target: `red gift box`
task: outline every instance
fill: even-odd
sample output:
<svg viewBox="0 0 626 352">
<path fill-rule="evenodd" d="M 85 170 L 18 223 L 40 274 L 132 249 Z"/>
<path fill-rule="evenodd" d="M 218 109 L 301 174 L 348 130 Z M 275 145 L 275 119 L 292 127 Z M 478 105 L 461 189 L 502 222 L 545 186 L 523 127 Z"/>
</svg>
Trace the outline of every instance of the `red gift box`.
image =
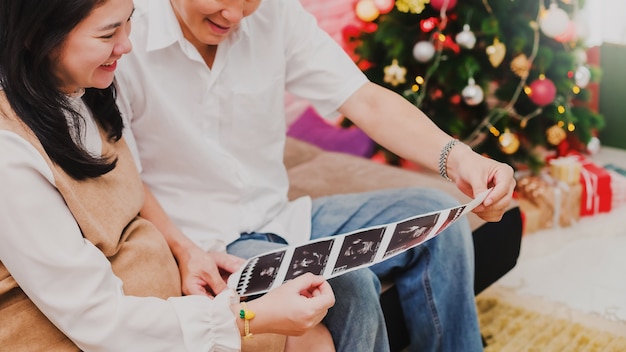
<svg viewBox="0 0 626 352">
<path fill-rule="evenodd" d="M 581 216 L 586 216 L 601 213 L 611 212 L 612 206 L 612 201 L 611 178 L 609 171 L 595 164 L 584 157 L 580 156 L 580 161 L 582 165 L 580 182 L 582 186 L 581 205 Z"/>
<path fill-rule="evenodd" d="M 581 172 L 582 196 L 581 197 L 581 216 L 592 215 L 598 213 L 603 213 L 610 212 L 612 203 L 611 180 L 611 174 L 605 169 L 592 163 L 584 163 Z"/>
</svg>

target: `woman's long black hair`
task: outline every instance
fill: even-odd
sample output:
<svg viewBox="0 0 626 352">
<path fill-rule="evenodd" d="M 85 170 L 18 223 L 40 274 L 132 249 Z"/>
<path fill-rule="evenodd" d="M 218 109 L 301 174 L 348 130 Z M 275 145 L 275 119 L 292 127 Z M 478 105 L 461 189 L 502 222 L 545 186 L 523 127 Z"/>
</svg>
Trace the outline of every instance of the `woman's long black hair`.
<svg viewBox="0 0 626 352">
<path fill-rule="evenodd" d="M 0 0 L 0 83 L 13 109 L 23 122 L 34 132 L 52 161 L 60 166 L 68 174 L 78 180 L 100 176 L 114 169 L 117 160 L 114 156 L 95 157 L 89 154 L 81 145 L 76 143 L 73 137 L 79 135 L 80 131 L 69 126 L 84 127 L 83 118 L 73 107 L 67 95 L 60 91 L 62 84 L 53 72 L 54 59 L 51 53 L 62 45 L 72 29 L 94 9 L 108 0 Z M 121 138 L 123 126 L 121 115 L 115 103 L 115 89 L 112 85 L 106 89 L 87 88 L 82 99 L 91 110 L 97 122 L 107 133 L 109 140 L 116 141 Z"/>
</svg>

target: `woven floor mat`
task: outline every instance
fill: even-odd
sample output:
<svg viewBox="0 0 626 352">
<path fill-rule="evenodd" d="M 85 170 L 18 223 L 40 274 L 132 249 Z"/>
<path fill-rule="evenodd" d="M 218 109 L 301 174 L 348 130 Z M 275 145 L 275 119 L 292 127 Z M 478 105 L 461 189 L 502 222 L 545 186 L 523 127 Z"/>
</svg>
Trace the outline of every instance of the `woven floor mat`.
<svg viewBox="0 0 626 352">
<path fill-rule="evenodd" d="M 626 322 L 612 320 L 593 314 L 586 314 L 572 310 L 560 303 L 554 303 L 538 297 L 521 296 L 509 289 L 497 287 L 491 287 L 477 297 L 477 304 L 481 331 L 487 343 L 486 352 L 508 352 L 537 351 L 545 352 L 582 351 L 622 352 L 626 350 Z"/>
</svg>

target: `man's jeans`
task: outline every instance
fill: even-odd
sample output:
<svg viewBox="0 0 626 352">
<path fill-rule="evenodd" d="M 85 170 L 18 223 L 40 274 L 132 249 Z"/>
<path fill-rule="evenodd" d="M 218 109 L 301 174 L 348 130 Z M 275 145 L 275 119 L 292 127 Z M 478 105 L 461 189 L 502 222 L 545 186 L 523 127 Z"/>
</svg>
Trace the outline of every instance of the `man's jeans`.
<svg viewBox="0 0 626 352">
<path fill-rule="evenodd" d="M 462 218 L 436 237 L 416 247 L 370 267 L 371 271 L 381 278 L 393 277 L 397 287 L 411 343 L 410 351 L 482 351 L 482 346 L 475 306 L 473 287 L 473 248 L 470 228 L 466 219 Z M 438 191 L 425 189 L 400 189 L 324 197 L 314 200 L 312 212 L 312 239 L 346 233 L 363 228 L 395 222 L 420 214 L 457 206 L 459 201 Z M 370 277 L 368 270 L 360 269 L 329 280 L 336 297 L 336 303 L 323 322 L 329 328 L 338 351 L 385 351 L 389 350 L 383 317 L 379 303 L 380 282 L 375 278 Z M 228 253 L 244 257 L 250 257 L 285 245 L 284 240 L 278 236 L 254 233 L 245 235 L 228 246 Z"/>
</svg>

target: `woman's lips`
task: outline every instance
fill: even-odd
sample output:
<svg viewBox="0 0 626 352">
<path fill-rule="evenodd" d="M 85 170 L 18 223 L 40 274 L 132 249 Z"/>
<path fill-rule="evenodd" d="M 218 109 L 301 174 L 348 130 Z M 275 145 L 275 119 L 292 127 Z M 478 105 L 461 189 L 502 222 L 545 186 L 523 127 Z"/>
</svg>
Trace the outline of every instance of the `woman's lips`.
<svg viewBox="0 0 626 352">
<path fill-rule="evenodd" d="M 117 60 L 110 64 L 105 64 L 100 66 L 100 68 L 106 71 L 115 71 L 117 64 Z"/>
</svg>

